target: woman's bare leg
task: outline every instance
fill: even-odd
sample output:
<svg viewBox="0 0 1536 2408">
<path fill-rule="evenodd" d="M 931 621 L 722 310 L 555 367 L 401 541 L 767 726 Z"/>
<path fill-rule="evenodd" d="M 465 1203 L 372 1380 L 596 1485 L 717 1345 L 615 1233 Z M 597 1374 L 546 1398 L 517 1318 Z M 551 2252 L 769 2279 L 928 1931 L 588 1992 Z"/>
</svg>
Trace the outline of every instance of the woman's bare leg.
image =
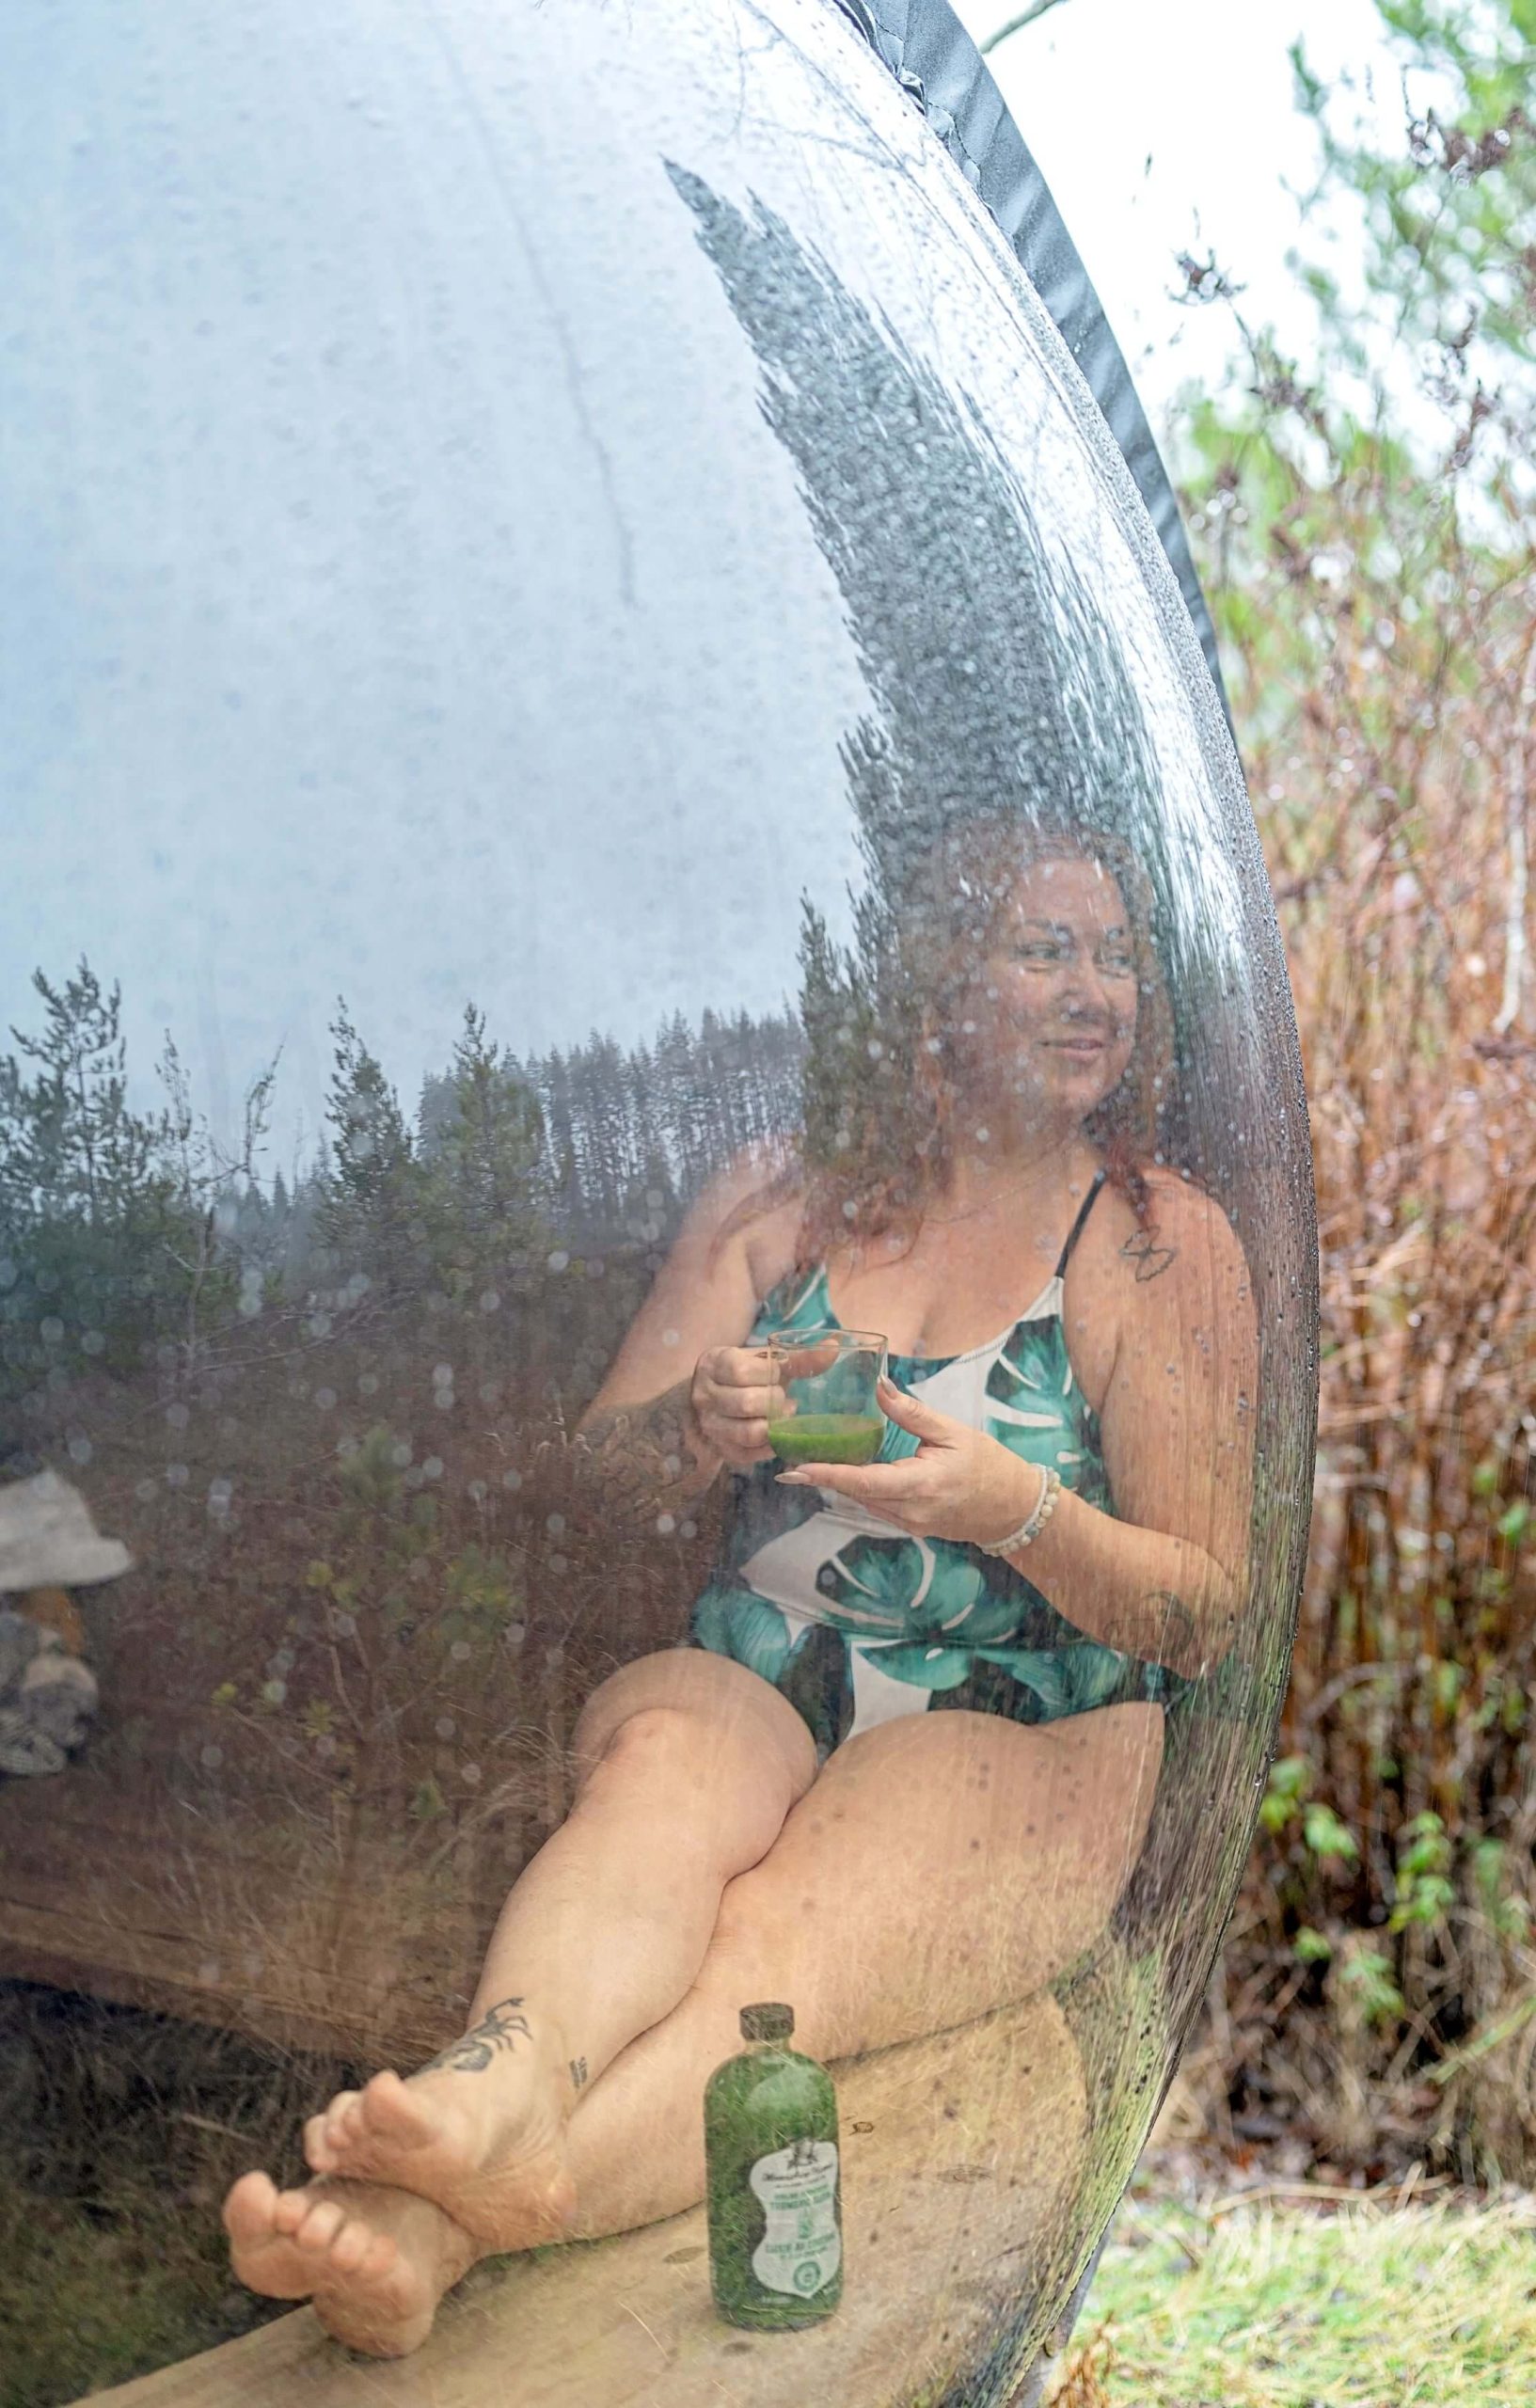
<svg viewBox="0 0 1536 2408">
<path fill-rule="evenodd" d="M 1024 1726 L 957 1710 L 925 1714 L 882 1725 L 837 1751 L 766 1859 L 727 1889 L 715 1939 L 692 1991 L 666 2020 L 626 2049 L 573 2118 L 567 2141 L 577 2199 L 572 2236 L 594 2238 L 673 2214 L 704 2195 L 701 2093 L 712 2068 L 739 2047 L 738 2008 L 756 1999 L 788 2000 L 796 2009 L 796 2045 L 831 2061 L 951 2028 L 1035 1994 L 1100 1937 L 1144 1844 L 1162 1758 L 1162 1708 L 1125 1704 L 1051 1726 Z"/>
<path fill-rule="evenodd" d="M 562 2151 L 565 2123 L 578 2099 L 636 2036 L 665 2019 L 693 1984 L 711 1941 L 726 1884 L 764 1857 L 816 1774 L 814 1749 L 802 1720 L 768 1683 L 733 1662 L 700 1651 L 674 1651 L 627 1666 L 593 1695 L 572 1743 L 578 1785 L 571 1814 L 529 1865 L 507 1899 L 488 1949 L 467 2035 L 406 2082 L 391 2070 L 375 2076 L 362 2092 L 341 2094 L 306 2127 L 306 2154 L 315 2172 L 396 2185 L 436 2200 L 461 2226 L 493 2248 L 523 2247 L 563 2230 L 574 2195 Z"/>
<path fill-rule="evenodd" d="M 838 1751 L 760 1864 L 730 1882 L 698 1976 L 672 2014 L 629 2044 L 584 2098 L 566 2136 L 577 2203 L 572 2233 L 595 2238 L 679 2211 L 703 2194 L 700 2099 L 709 2071 L 738 2046 L 738 2007 L 757 1998 L 788 1998 L 796 2007 L 798 2042 L 832 2061 L 966 2021 L 1036 1992 L 1099 1936 L 1143 1844 L 1162 1755 L 1162 1711 L 1130 1705 L 1041 1730 L 958 1712 L 889 1723 Z M 487 2249 L 427 2199 L 371 2182 L 324 2179 L 281 2194 L 260 2174 L 237 2183 L 225 2210 L 241 2278 L 279 2297 L 312 2296 L 324 2322 L 351 2346 L 391 2356 L 417 2346 L 429 2328 L 437 2298 Z M 525 2206 L 525 2242 L 541 2237 Z"/>
</svg>

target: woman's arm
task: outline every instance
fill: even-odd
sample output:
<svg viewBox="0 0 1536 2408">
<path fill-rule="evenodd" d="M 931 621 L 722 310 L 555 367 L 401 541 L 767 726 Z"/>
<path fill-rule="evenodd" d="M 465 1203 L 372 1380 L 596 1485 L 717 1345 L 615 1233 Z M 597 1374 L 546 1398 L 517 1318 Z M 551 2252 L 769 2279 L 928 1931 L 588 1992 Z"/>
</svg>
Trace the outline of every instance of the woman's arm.
<svg viewBox="0 0 1536 2408">
<path fill-rule="evenodd" d="M 1068 1620 L 1092 1639 L 1189 1677 L 1211 1669 L 1227 1651 L 1245 1593 L 1258 1348 L 1246 1262 L 1221 1209 L 1202 1195 L 1168 1182 L 1157 1191 L 1158 1238 L 1154 1256 L 1116 1235 L 1090 1285 L 1099 1308 L 1116 1313 L 1112 1367 L 1100 1412 L 1106 1471 L 1116 1511 L 1109 1515 L 1066 1489 L 1036 1542 L 1008 1558 Z M 1042 1474 L 991 1437 L 895 1392 L 883 1400 L 887 1413 L 924 1442 L 915 1458 L 862 1471 L 812 1465 L 780 1478 L 835 1489 L 915 1534 L 993 1545 L 1024 1520 L 1041 1497 Z"/>
<path fill-rule="evenodd" d="M 1118 1649 L 1193 1677 L 1227 1654 L 1246 1595 L 1259 1339 L 1247 1263 L 1229 1224 L 1214 1200 L 1180 1183 L 1164 1180 L 1156 1188 L 1157 1242 L 1150 1251 L 1133 1236 L 1117 1251 L 1119 1308 L 1113 1367 L 1100 1412 L 1106 1474 L 1116 1511 L 1113 1518 L 1065 1492 L 1042 1534 L 1016 1561 L 1067 1620 Z"/>
<path fill-rule="evenodd" d="M 644 1514 L 686 1505 L 708 1489 L 725 1458 L 702 1429 L 693 1401 L 696 1369 L 709 1349 L 738 1346 L 750 1332 L 761 1293 L 790 1267 L 800 1211 L 798 1199 L 775 1208 L 721 1238 L 720 1233 L 741 1204 L 762 1189 L 772 1173 L 758 1156 L 743 1155 L 706 1187 L 691 1207 L 671 1251 L 577 1432 L 625 1503 Z"/>
</svg>

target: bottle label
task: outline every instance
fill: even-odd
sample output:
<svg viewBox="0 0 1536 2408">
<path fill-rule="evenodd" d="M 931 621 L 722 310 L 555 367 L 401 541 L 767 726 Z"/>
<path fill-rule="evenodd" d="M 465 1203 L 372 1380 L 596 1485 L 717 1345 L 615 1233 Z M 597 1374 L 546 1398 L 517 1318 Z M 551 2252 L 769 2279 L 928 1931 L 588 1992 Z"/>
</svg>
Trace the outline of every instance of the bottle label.
<svg viewBox="0 0 1536 2408">
<path fill-rule="evenodd" d="M 838 2150 L 833 2143 L 805 2139 L 756 2161 L 750 2175 L 750 2186 L 765 2210 L 766 2230 L 751 2259 L 754 2276 L 766 2289 L 808 2300 L 828 2286 L 839 2269 L 842 2251 L 837 2217 Z"/>
</svg>

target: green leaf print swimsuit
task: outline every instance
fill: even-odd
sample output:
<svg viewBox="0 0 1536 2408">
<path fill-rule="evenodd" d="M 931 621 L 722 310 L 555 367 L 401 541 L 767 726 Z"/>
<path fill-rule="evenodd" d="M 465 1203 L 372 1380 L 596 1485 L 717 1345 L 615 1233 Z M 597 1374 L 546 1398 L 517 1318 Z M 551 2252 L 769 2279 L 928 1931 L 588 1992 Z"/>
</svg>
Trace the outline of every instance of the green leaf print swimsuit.
<svg viewBox="0 0 1536 2408">
<path fill-rule="evenodd" d="M 1021 1722 L 1050 1721 L 1130 1699 L 1170 1703 L 1188 1686 L 1167 1669 L 1122 1654 L 1075 1628 L 1012 1567 L 967 1544 L 911 1537 L 833 1492 L 780 1487 L 772 1463 L 734 1477 L 735 1503 L 717 1572 L 691 1611 L 690 1643 L 730 1656 L 774 1683 L 807 1720 L 821 1759 L 849 1735 L 898 1716 L 944 1706 L 998 1712 Z M 1073 1376 L 1062 1320 L 1068 1262 L 1104 1179 L 1097 1175 L 1045 1290 L 1005 1334 L 961 1355 L 944 1358 L 890 1355 L 890 1372 L 900 1388 L 992 1436 L 1027 1461 L 1055 1467 L 1065 1484 L 1096 1507 L 1114 1513 L 1097 1418 Z M 761 1305 L 747 1344 L 784 1331 L 834 1326 L 824 1267 L 780 1285 Z M 895 1461 L 918 1451 L 916 1438 L 888 1423 L 879 1461 Z"/>
</svg>

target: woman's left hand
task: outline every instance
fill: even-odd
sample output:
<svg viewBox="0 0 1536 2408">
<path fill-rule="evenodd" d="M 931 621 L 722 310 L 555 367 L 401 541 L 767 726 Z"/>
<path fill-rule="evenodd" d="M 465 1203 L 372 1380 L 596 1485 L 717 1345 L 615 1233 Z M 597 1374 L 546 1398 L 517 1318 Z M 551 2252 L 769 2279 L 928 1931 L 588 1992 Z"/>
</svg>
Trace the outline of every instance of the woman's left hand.
<svg viewBox="0 0 1536 2408">
<path fill-rule="evenodd" d="M 1021 1459 L 996 1440 L 904 1393 L 882 1377 L 878 1401 L 886 1418 L 921 1440 L 918 1453 L 895 1462 L 861 1466 L 810 1464 L 777 1475 L 783 1484 L 812 1485 L 842 1495 L 912 1535 L 982 1545 L 996 1544 L 1022 1523 L 1039 1501 L 1044 1478 L 1038 1467 Z"/>
</svg>

